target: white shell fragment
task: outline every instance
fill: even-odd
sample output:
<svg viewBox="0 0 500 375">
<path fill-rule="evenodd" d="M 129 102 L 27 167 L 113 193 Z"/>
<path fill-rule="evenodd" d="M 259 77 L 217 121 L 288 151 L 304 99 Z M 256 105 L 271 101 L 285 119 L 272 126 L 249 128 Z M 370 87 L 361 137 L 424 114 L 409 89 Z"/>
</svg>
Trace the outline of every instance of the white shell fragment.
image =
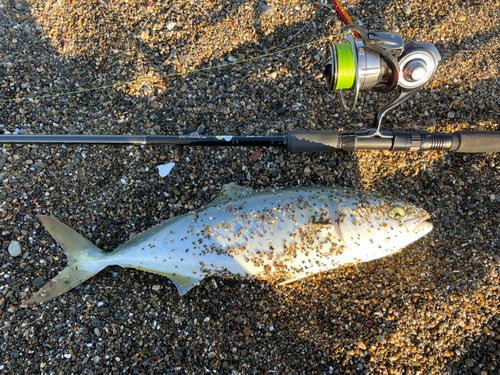
<svg viewBox="0 0 500 375">
<path fill-rule="evenodd" d="M 171 171 L 175 165 L 175 163 L 167 163 L 169 164 L 160 165 L 156 168 L 158 168 L 160 177 L 164 177 L 168 175 Z"/>
</svg>

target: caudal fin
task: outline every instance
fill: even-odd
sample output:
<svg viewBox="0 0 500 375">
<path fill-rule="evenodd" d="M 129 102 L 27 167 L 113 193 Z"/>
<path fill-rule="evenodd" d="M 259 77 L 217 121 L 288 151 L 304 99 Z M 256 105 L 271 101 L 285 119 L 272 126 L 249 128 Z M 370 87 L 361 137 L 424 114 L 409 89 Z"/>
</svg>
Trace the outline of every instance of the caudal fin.
<svg viewBox="0 0 500 375">
<path fill-rule="evenodd" d="M 107 253 L 101 250 L 72 229 L 57 220 L 47 216 L 41 215 L 37 215 L 37 217 L 52 236 L 59 244 L 63 248 L 68 259 L 68 264 L 66 268 L 21 306 L 25 308 L 39 303 L 48 301 L 79 285 L 100 271 L 108 265 L 107 260 L 109 256 Z"/>
</svg>

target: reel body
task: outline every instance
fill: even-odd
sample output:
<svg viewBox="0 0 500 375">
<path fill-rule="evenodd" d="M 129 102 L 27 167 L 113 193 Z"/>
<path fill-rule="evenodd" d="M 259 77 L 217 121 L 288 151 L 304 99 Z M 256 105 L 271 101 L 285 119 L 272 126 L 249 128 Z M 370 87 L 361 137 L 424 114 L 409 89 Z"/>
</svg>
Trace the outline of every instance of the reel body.
<svg viewBox="0 0 500 375">
<path fill-rule="evenodd" d="M 400 35 L 392 32 L 378 31 L 369 31 L 357 26 L 349 25 L 344 27 L 344 31 L 355 31 L 360 35 L 359 39 L 349 34 L 345 36 L 346 42 L 334 44 L 329 42 L 326 51 L 324 69 L 326 83 L 328 91 L 340 90 L 342 102 L 347 111 L 351 111 L 356 107 L 359 91 L 370 89 L 377 92 L 385 93 L 397 90 L 397 95 L 388 103 L 379 109 L 374 124 L 375 131 L 366 137 L 373 136 L 385 137 L 380 132 L 381 121 L 386 112 L 408 99 L 430 80 L 436 71 L 441 58 L 439 53 L 433 45 L 429 43 L 409 42 L 405 44 Z M 343 89 L 354 89 L 354 98 L 352 104 L 348 104 L 344 97 Z"/>
</svg>

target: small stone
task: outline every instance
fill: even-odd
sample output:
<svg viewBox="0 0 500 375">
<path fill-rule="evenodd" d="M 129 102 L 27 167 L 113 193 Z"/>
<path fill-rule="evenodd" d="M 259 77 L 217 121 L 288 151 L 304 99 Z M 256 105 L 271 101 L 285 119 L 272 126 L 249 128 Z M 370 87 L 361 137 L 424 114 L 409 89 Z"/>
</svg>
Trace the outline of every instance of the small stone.
<svg viewBox="0 0 500 375">
<path fill-rule="evenodd" d="M 362 342 L 358 342 L 357 345 L 358 348 L 364 350 L 366 349 L 366 345 Z"/>
<path fill-rule="evenodd" d="M 397 25 L 393 25 L 395 26 L 392 26 L 391 31 L 395 33 L 398 33 L 400 30 L 398 26 Z"/>
<path fill-rule="evenodd" d="M 208 354 L 208 358 L 211 359 L 215 357 L 216 355 L 216 353 L 215 352 L 211 352 Z"/>
<path fill-rule="evenodd" d="M 166 27 L 170 32 L 176 25 L 176 22 L 172 22 L 174 21 L 170 22 L 169 22 Z"/>
<path fill-rule="evenodd" d="M 309 167 L 305 167 L 304 169 L 304 173 L 308 175 L 311 173 L 311 169 Z"/>
<path fill-rule="evenodd" d="M 18 256 L 21 254 L 21 248 L 19 242 L 15 241 L 12 241 L 9 245 L 8 250 L 9 254 L 13 257 L 17 257 Z"/>
<path fill-rule="evenodd" d="M 36 288 L 40 287 L 44 282 L 44 277 L 42 276 L 37 277 L 34 281 L 33 280 L 32 286 Z"/>
<path fill-rule="evenodd" d="M 365 326 L 368 328 L 372 328 L 373 326 L 373 322 L 371 320 L 367 320 L 365 323 Z"/>
<path fill-rule="evenodd" d="M 138 34 L 138 38 L 142 39 L 144 41 L 148 41 L 149 37 L 149 30 L 147 29 L 142 31 Z"/>
<path fill-rule="evenodd" d="M 455 117 L 455 113 L 451 111 L 449 113 L 448 111 L 447 117 L 450 118 L 450 119 Z"/>
<path fill-rule="evenodd" d="M 70 359 L 71 358 L 71 354 L 64 354 L 64 356 L 66 359 Z"/>
<path fill-rule="evenodd" d="M 384 336 L 382 335 L 378 335 L 377 334 L 376 339 L 380 344 L 384 344 L 386 341 Z"/>
<path fill-rule="evenodd" d="M 153 285 L 152 289 L 156 291 L 160 290 L 161 286 L 159 285 Z"/>
<path fill-rule="evenodd" d="M 245 119 L 246 118 L 250 117 L 250 113 L 248 111 L 244 111 L 242 115 Z"/>
<path fill-rule="evenodd" d="M 276 14 L 274 8 L 262 2 L 260 2 L 258 7 L 257 12 L 261 17 L 270 17 Z"/>
<path fill-rule="evenodd" d="M 468 358 L 465 361 L 465 362 L 467 365 L 467 366 L 471 368 L 474 367 L 474 361 L 472 359 Z"/>
<path fill-rule="evenodd" d="M 247 327 L 245 327 L 243 331 L 244 335 L 246 336 L 250 336 L 251 332 L 251 330 Z"/>
<path fill-rule="evenodd" d="M 205 126 L 203 124 L 201 125 L 197 128 L 197 133 L 199 134 L 203 134 L 205 130 Z"/>
<path fill-rule="evenodd" d="M 407 6 L 404 6 L 402 9 L 403 13 L 408 16 L 409 15 L 411 14 L 411 8 Z"/>
<path fill-rule="evenodd" d="M 43 162 L 40 162 L 36 163 L 36 166 L 42 169 L 45 169 L 47 165 L 47 164 Z"/>
</svg>

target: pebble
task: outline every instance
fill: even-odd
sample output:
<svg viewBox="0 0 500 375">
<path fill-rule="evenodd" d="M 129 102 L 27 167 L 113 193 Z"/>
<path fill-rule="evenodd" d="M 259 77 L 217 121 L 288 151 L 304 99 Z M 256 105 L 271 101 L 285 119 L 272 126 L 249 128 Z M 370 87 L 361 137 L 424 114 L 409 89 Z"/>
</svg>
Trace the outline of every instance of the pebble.
<svg viewBox="0 0 500 375">
<path fill-rule="evenodd" d="M 18 241 L 12 241 L 9 245 L 8 250 L 9 254 L 13 257 L 16 257 L 20 255 L 21 253 L 21 249 L 20 245 Z"/>
<path fill-rule="evenodd" d="M 266 4 L 267 3 L 260 2 L 258 7 L 257 10 L 258 14 L 262 17 L 271 17 L 275 15 L 275 11 L 273 7 Z"/>
<path fill-rule="evenodd" d="M 205 130 L 205 126 L 203 124 L 199 126 L 198 127 L 196 132 L 199 134 L 203 134 Z"/>
<path fill-rule="evenodd" d="M 381 344 L 385 344 L 386 340 L 384 336 L 380 335 L 378 335 L 375 337 L 377 341 Z"/>
<path fill-rule="evenodd" d="M 410 15 L 411 13 L 412 12 L 410 7 L 406 6 L 405 5 L 402 9 L 403 13 L 406 15 Z"/>
<path fill-rule="evenodd" d="M 38 288 L 43 285 L 44 281 L 45 280 L 43 276 L 39 276 L 33 281 L 32 285 L 34 288 Z"/>
<path fill-rule="evenodd" d="M 474 367 L 474 361 L 472 359 L 468 358 L 464 360 L 466 361 L 464 362 L 468 365 L 467 366 L 471 368 Z"/>
</svg>

